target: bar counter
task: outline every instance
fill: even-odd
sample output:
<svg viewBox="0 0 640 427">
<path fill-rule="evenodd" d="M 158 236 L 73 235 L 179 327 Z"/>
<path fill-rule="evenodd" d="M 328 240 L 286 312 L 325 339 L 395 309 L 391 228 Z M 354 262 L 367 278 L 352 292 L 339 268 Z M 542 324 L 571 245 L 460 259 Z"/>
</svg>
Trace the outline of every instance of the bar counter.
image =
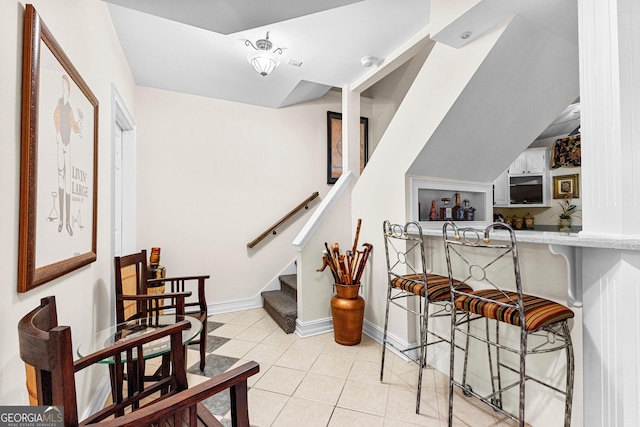
<svg viewBox="0 0 640 427">
<path fill-rule="evenodd" d="M 563 233 L 556 231 L 548 231 L 548 228 L 544 226 L 537 227 L 533 230 L 515 230 L 517 242 L 580 247 L 640 251 L 640 239 L 638 236 L 628 237 L 622 236 L 590 235 L 583 231 L 567 233 Z M 423 235 L 427 236 L 442 237 L 442 228 L 428 228 L 423 228 Z M 497 230 L 491 235 L 499 237 L 503 236 L 507 237 L 507 233 Z M 458 227 L 465 227 L 466 223 L 458 223 Z M 484 228 L 478 227 L 474 225 L 474 228 Z"/>
</svg>

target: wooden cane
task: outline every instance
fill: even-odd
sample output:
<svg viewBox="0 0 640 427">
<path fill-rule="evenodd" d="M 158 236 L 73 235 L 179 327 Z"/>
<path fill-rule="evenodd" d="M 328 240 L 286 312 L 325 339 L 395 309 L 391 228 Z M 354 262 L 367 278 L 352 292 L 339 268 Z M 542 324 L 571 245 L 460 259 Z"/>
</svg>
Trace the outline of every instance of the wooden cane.
<svg viewBox="0 0 640 427">
<path fill-rule="evenodd" d="M 358 242 L 361 225 L 362 220 L 358 218 L 356 232 L 355 234 L 354 241 L 352 249 L 352 253 L 355 253 L 357 249 L 357 244 Z"/>
<path fill-rule="evenodd" d="M 362 257 L 359 264 L 358 269 L 355 280 L 355 283 L 359 283 L 362 275 L 364 271 L 365 266 L 368 259 L 369 254 L 372 248 L 372 245 L 368 243 L 362 244 L 365 248 L 363 252 L 362 253 Z"/>
</svg>

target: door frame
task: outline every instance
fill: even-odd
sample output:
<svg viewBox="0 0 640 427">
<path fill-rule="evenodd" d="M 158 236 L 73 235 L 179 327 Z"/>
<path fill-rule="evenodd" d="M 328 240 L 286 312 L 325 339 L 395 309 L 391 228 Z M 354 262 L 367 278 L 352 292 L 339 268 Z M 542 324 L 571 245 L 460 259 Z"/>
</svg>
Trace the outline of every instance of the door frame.
<svg viewBox="0 0 640 427">
<path fill-rule="evenodd" d="M 118 91 L 116 87 L 112 82 L 111 89 L 112 94 L 111 137 L 111 219 L 110 245 L 111 249 L 111 260 L 117 255 L 135 252 L 136 242 L 136 149 L 136 124 Z M 122 173 L 121 181 L 128 184 L 122 186 L 122 194 L 116 186 L 115 170 L 116 166 L 116 131 L 118 127 L 122 130 L 122 147 L 121 151 L 122 161 L 121 169 Z M 119 196 L 122 200 L 121 248 L 116 248 L 115 236 L 116 200 Z M 115 272 L 113 268 L 113 262 L 111 262 L 111 284 L 115 279 Z M 113 308 L 116 300 L 112 300 Z"/>
</svg>

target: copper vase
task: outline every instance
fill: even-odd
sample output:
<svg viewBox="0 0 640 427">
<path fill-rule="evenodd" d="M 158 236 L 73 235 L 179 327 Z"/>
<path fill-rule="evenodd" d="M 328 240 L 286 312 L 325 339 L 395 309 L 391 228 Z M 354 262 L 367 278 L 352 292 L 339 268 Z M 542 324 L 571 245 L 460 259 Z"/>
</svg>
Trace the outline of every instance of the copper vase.
<svg viewBox="0 0 640 427">
<path fill-rule="evenodd" d="M 355 345 L 361 342 L 365 303 L 363 298 L 358 295 L 360 285 L 345 285 L 335 283 L 336 294 L 331 298 L 331 307 L 333 322 L 334 334 L 334 338 L 337 343 L 344 345 Z"/>
</svg>

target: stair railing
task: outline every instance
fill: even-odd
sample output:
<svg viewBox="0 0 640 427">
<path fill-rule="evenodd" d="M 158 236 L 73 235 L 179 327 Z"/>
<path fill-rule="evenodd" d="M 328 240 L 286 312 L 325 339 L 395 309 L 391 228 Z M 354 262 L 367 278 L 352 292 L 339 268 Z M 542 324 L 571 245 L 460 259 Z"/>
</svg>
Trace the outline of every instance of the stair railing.
<svg viewBox="0 0 640 427">
<path fill-rule="evenodd" d="M 247 244 L 247 248 L 252 248 L 264 239 L 270 234 L 276 235 L 278 227 L 290 219 L 298 212 L 303 209 L 308 209 L 309 203 L 319 196 L 319 192 L 315 192 L 307 198 L 288 213 L 284 216 L 272 226 L 266 230 L 255 239 Z"/>
</svg>

